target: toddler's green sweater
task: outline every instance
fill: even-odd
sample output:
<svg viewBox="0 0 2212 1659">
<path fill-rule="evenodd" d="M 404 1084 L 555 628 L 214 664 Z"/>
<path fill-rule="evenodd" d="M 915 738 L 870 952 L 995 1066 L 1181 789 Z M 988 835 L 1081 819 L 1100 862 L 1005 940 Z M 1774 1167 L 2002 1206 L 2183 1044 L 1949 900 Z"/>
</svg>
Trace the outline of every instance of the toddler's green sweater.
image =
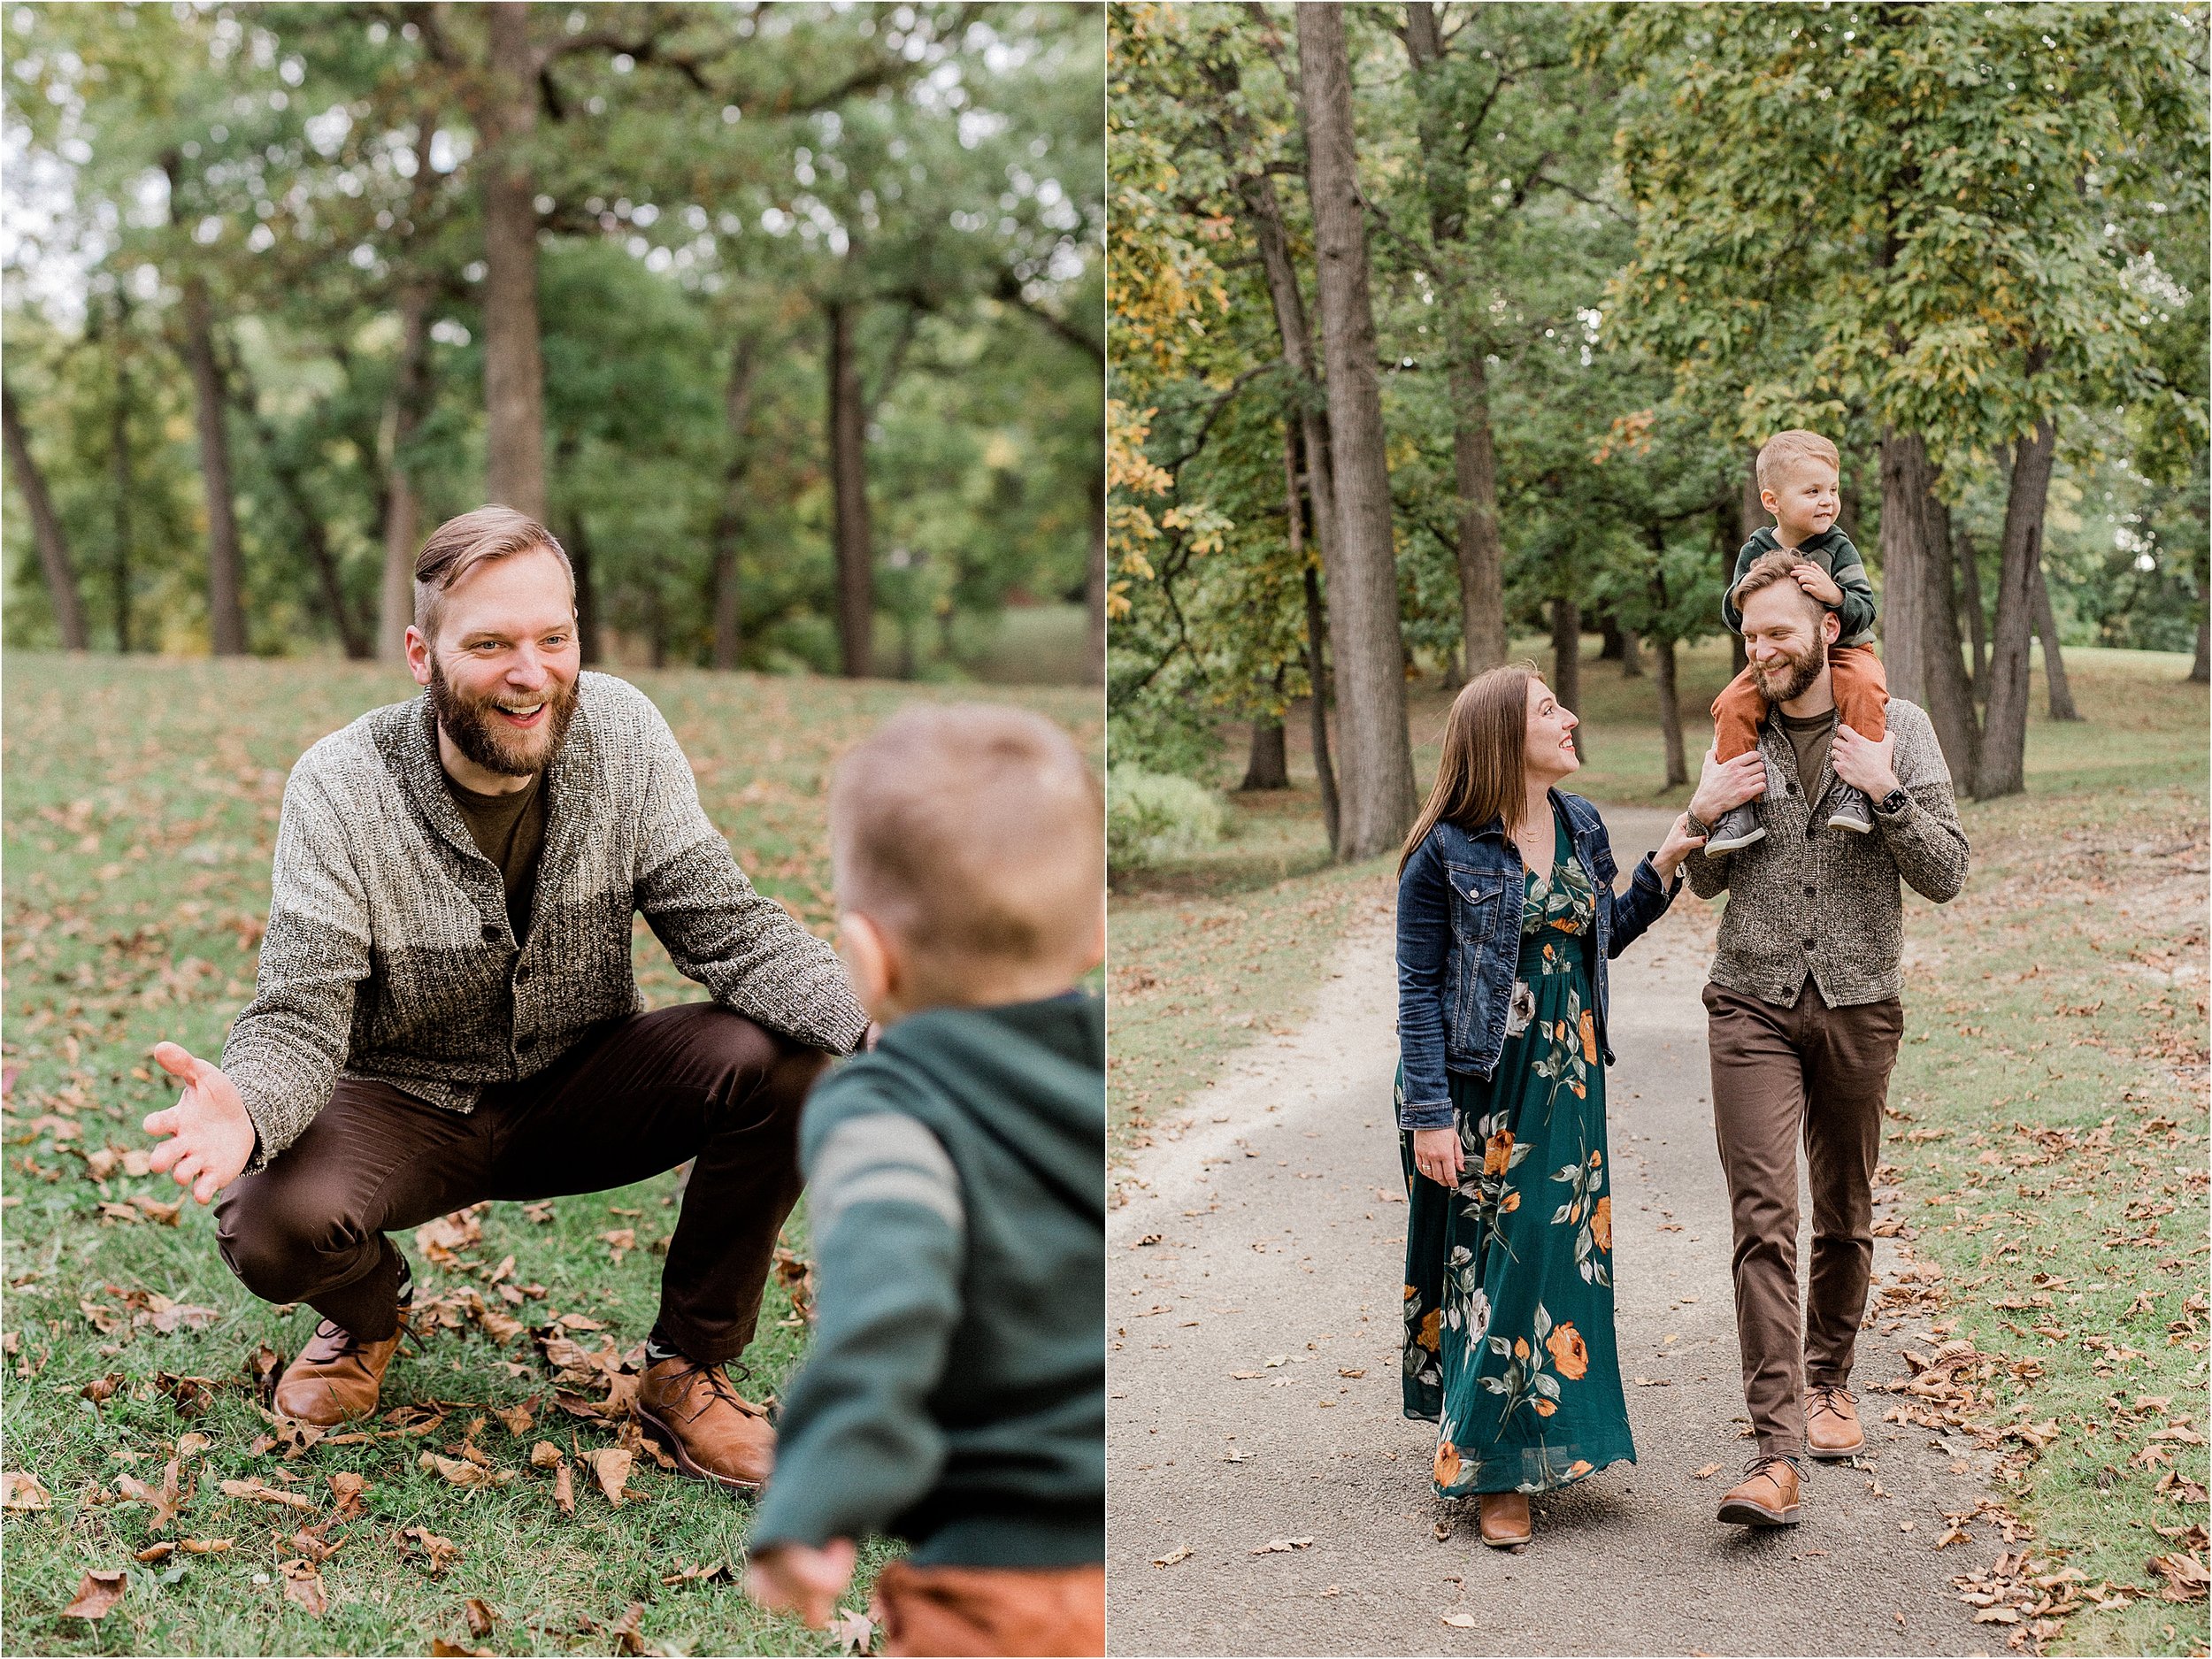
<svg viewBox="0 0 2212 1659">
<path fill-rule="evenodd" d="M 752 1548 L 886 1532 L 911 1541 L 917 1563 L 1057 1568 L 1104 1559 L 1103 1015 L 1099 999 L 1071 996 L 987 1010 L 934 1010 L 902 1020 L 818 1087 L 805 1107 L 801 1133 L 817 1273 L 815 1345 L 781 1412 L 777 1465 L 752 1532 Z"/>
<path fill-rule="evenodd" d="M 1860 552 L 1840 527 L 1833 527 L 1809 538 L 1793 550 L 1819 566 L 1841 589 L 1841 601 L 1836 607 L 1841 631 L 1835 644 L 1845 647 L 1864 646 L 1872 643 L 1878 606 Z M 1782 546 L 1773 528 L 1763 526 L 1741 547 L 1723 601 L 1724 618 L 1731 633 L 1740 633 L 1743 618 L 1732 597 L 1736 588 L 1758 557 Z"/>
</svg>

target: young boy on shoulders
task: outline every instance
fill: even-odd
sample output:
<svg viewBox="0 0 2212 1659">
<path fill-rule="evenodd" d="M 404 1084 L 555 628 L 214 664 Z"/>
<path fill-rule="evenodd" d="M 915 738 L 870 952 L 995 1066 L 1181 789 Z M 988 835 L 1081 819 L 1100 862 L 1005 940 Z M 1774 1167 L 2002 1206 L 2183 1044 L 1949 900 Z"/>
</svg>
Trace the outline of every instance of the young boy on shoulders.
<svg viewBox="0 0 2212 1659">
<path fill-rule="evenodd" d="M 1877 611 L 1875 598 L 1857 548 L 1835 523 L 1839 509 L 1839 457 L 1832 442 L 1808 430 L 1778 433 L 1761 449 L 1755 463 L 1762 504 L 1777 523 L 1757 530 L 1740 549 L 1722 606 L 1730 632 L 1740 632 L 1742 620 L 1734 592 L 1758 557 L 1780 549 L 1809 560 L 1793 575 L 1809 595 L 1838 613 L 1841 632 L 1828 653 L 1838 720 L 1878 742 L 1886 736 L 1887 691 L 1882 663 L 1871 649 Z M 1755 749 L 1770 707 L 1748 666 L 1725 687 L 1712 705 L 1717 759 L 1726 762 Z M 1714 826 L 1702 851 L 1709 858 L 1755 841 L 1765 835 L 1754 803 L 1731 809 Z M 1837 781 L 1825 820 L 1827 826 L 1863 833 L 1873 830 L 1870 804 L 1861 791 Z M 1800 780 L 1810 797 L 1819 787 L 1818 778 Z"/>
<path fill-rule="evenodd" d="M 816 1087 L 800 1130 L 817 1273 L 815 1343 L 783 1407 L 778 1463 L 752 1529 L 747 1588 L 757 1601 L 824 1625 L 851 1578 L 859 1538 L 874 1532 L 908 1540 L 912 1553 L 879 1575 L 876 1603 L 891 1655 L 1098 1655 L 1104 1649 L 1103 1005 L 1076 985 L 1104 956 L 1102 797 L 1075 745 L 1041 716 L 996 706 L 909 707 L 850 752 L 837 769 L 829 803 L 841 957 L 881 1041 Z"/>
</svg>

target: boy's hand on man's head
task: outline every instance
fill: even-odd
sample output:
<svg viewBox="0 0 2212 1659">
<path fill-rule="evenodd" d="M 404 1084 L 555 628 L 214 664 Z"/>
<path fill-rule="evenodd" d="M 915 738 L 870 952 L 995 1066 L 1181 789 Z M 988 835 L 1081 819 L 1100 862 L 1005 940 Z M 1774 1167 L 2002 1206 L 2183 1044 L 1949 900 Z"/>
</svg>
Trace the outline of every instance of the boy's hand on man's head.
<svg viewBox="0 0 2212 1659">
<path fill-rule="evenodd" d="M 1838 584 L 1827 574 L 1810 564 L 1802 564 L 1793 569 L 1791 574 L 1807 594 L 1825 606 L 1832 607 L 1841 604 L 1842 591 Z"/>
<path fill-rule="evenodd" d="M 1878 802 L 1901 787 L 1893 769 L 1895 741 L 1893 732 L 1877 742 L 1839 721 L 1832 743 L 1832 764 L 1838 778 Z"/>
<path fill-rule="evenodd" d="M 794 1613 L 811 1628 L 827 1628 L 838 1600 L 849 1586 L 856 1561 L 856 1547 L 850 1539 L 833 1539 L 819 1548 L 798 1544 L 779 1544 L 751 1555 L 745 1577 L 745 1592 L 756 1602 L 770 1610 Z"/>
</svg>

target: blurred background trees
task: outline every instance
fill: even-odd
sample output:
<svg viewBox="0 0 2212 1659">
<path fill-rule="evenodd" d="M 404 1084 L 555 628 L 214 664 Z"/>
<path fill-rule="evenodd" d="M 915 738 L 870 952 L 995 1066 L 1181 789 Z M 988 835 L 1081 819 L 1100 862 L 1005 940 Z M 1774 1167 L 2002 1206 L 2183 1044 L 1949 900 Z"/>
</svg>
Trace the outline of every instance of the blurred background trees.
<svg viewBox="0 0 2212 1659">
<path fill-rule="evenodd" d="M 1206 776 L 1227 722 L 1248 726 L 1248 785 L 1268 785 L 1285 725 L 1314 718 L 1322 809 L 1340 856 L 1362 856 L 1392 837 L 1342 825 L 1404 825 L 1391 766 L 1348 748 L 1405 749 L 1404 716 L 1347 705 L 1373 697 L 1332 653 L 1342 559 L 1383 558 L 1394 572 L 1400 672 L 1448 685 L 1533 642 L 1571 705 L 1588 635 L 1659 702 L 1669 783 L 1694 771 L 1705 715 L 1677 695 L 1675 648 L 1720 631 L 1719 588 L 1759 513 L 1748 463 L 1765 434 L 1801 424 L 1832 434 L 1843 454 L 1844 521 L 1877 576 L 1893 681 L 1931 710 L 1962 789 L 2017 791 L 2032 640 L 2063 718 L 2065 644 L 2193 650 L 2206 674 L 2206 11 L 2202 4 L 1924 6 L 1435 4 L 1347 5 L 1324 23 L 1291 5 L 1119 4 L 1109 11 L 1110 607 L 1110 712 L 1116 764 Z M 1351 259 L 1364 259 L 1382 416 L 1379 434 L 1340 419 L 1348 396 L 1325 361 L 1323 289 Z M 1332 191 L 1308 59 L 1333 29 L 1346 56 L 1363 253 L 1316 220 L 1314 196 Z M 1348 466 L 1387 473 L 1391 535 L 1379 555 L 1338 487 Z"/>
<path fill-rule="evenodd" d="M 19 5 L 6 12 L 8 474 L 8 642 L 75 649 L 397 656 L 413 553 L 435 522 L 491 498 L 543 515 L 577 564 L 587 661 L 887 673 L 1094 679 L 1103 647 L 1101 20 L 1089 4 Z"/>
</svg>

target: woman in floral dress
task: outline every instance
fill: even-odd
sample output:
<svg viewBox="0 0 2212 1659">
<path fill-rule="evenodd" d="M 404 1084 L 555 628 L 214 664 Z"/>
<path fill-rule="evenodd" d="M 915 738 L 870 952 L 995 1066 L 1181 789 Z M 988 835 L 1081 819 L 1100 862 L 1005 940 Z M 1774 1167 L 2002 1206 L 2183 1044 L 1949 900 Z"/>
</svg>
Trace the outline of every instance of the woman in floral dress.
<svg viewBox="0 0 2212 1659">
<path fill-rule="evenodd" d="M 1686 853 L 1699 843 L 1681 818 L 1617 897 L 1610 844 L 1594 808 L 1554 787 L 1580 766 L 1571 734 L 1578 722 L 1527 664 L 1490 670 L 1463 688 L 1449 713 L 1439 777 L 1402 859 L 1398 919 L 1401 1061 L 1396 1102 L 1409 1202 L 1402 1381 L 1406 1415 L 1439 1423 L 1433 1486 L 1440 1497 L 1477 1496 L 1482 1540 L 1503 1548 L 1532 1537 L 1528 1500 L 1634 1455 L 1617 1369 L 1613 1313 L 1611 1183 L 1605 1110 L 1606 964 L 1668 909 Z"/>
</svg>

